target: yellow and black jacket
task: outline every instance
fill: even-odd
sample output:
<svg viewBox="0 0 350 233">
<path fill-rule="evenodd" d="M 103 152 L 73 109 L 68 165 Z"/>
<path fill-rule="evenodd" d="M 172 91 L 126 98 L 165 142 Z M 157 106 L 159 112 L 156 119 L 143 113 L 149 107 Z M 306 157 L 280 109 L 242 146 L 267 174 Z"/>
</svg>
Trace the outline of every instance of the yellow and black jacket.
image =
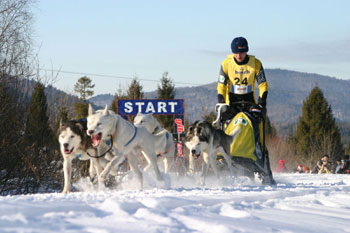
<svg viewBox="0 0 350 233">
<path fill-rule="evenodd" d="M 230 104 L 239 101 L 248 101 L 256 104 L 255 89 L 255 81 L 258 85 L 259 91 L 259 98 L 264 104 L 266 101 L 268 90 L 268 86 L 265 75 L 264 70 L 261 63 L 258 59 L 251 55 L 247 55 L 245 59 L 240 63 L 235 60 L 232 53 L 222 62 L 217 88 L 218 96 L 218 102 Z"/>
</svg>

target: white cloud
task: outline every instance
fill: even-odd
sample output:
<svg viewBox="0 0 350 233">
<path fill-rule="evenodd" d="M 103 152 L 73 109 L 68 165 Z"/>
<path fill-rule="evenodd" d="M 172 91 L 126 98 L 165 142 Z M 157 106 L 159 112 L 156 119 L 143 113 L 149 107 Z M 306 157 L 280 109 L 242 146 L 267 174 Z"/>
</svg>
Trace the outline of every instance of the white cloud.
<svg viewBox="0 0 350 233">
<path fill-rule="evenodd" d="M 275 61 L 279 62 L 284 61 L 284 62 L 311 63 L 317 64 L 321 63 L 323 64 L 346 63 L 350 63 L 350 39 L 343 40 L 334 41 L 314 42 L 310 42 L 300 41 L 293 43 L 275 46 L 257 47 L 254 49 L 256 54 L 258 54 L 266 59 L 271 62 Z"/>
</svg>

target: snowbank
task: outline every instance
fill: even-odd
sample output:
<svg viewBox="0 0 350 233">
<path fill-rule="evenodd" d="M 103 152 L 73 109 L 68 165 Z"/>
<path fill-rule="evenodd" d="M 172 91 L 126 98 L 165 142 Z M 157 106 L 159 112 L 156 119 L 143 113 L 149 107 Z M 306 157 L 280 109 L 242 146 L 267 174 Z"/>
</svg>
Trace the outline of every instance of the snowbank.
<svg viewBox="0 0 350 233">
<path fill-rule="evenodd" d="M 97 191 L 84 180 L 75 186 L 84 190 L 66 195 L 58 193 L 48 194 L 25 195 L 0 197 L 0 232 L 139 232 L 208 232 L 213 233 L 224 232 L 309 232 L 350 232 L 350 175 L 274 174 L 279 185 L 273 186 L 264 186 L 244 181 L 219 180 L 209 179 L 207 188 L 200 188 L 192 179 L 173 176 L 168 177 L 168 187 L 152 187 L 149 183 L 147 188 L 143 191 L 136 190 L 134 180 L 126 181 L 121 190 Z"/>
</svg>

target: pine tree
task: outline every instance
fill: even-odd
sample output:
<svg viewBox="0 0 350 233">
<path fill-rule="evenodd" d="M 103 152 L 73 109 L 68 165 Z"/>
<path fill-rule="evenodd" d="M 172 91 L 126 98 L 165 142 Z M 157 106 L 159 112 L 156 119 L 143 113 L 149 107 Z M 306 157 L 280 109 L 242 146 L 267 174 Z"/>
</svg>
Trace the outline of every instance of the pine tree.
<svg viewBox="0 0 350 233">
<path fill-rule="evenodd" d="M 57 139 L 58 133 L 58 132 L 60 125 L 61 122 L 67 122 L 69 119 L 69 112 L 67 108 L 68 107 L 62 106 L 59 109 L 59 111 L 56 119 L 55 130 L 55 141 L 58 142 L 58 137 Z"/>
<path fill-rule="evenodd" d="M 33 183 L 30 185 L 34 190 L 40 186 L 42 182 L 42 178 L 47 177 L 49 164 L 55 159 L 52 155 L 50 150 L 53 148 L 53 134 L 51 129 L 49 126 L 47 111 L 47 102 L 45 93 L 45 89 L 44 85 L 37 81 L 29 104 L 28 117 L 25 131 L 26 143 L 27 147 L 26 154 L 23 158 L 25 160 L 27 167 L 31 169 L 33 177 L 37 183 Z"/>
<path fill-rule="evenodd" d="M 158 85 L 158 99 L 174 99 L 175 97 L 175 86 L 172 81 L 171 78 L 168 77 L 168 72 L 164 72 L 161 79 L 161 86 Z"/>
<path fill-rule="evenodd" d="M 123 89 L 119 87 L 119 88 L 116 93 L 111 105 L 111 110 L 115 112 L 116 113 L 118 113 L 118 100 L 120 100 L 127 99 L 127 95 L 123 90 Z"/>
<path fill-rule="evenodd" d="M 75 103 L 73 103 L 75 114 L 75 118 L 78 119 L 82 119 L 87 117 L 88 113 L 88 103 L 84 102 L 81 103 L 77 102 Z"/>
<path fill-rule="evenodd" d="M 143 87 L 140 83 L 137 77 L 134 77 L 132 81 L 127 90 L 126 99 L 130 99 L 135 100 L 143 99 L 144 97 Z M 128 120 L 132 122 L 134 120 L 135 116 L 128 116 Z"/>
<path fill-rule="evenodd" d="M 26 119 L 23 114 L 24 110 L 24 101 L 20 102 L 16 92 L 18 93 L 18 90 L 14 90 L 9 87 L 6 76 L 0 73 L 0 149 L 0 171 L 4 171 L 0 177 L 0 194 L 3 195 L 10 190 L 13 191 L 17 189 L 16 193 L 20 193 L 19 187 L 21 187 L 21 180 L 25 175 L 23 171 L 25 169 L 25 165 L 23 161 L 22 156 L 19 152 L 24 150 L 25 146 L 23 142 L 23 126 L 25 125 Z"/>
<path fill-rule="evenodd" d="M 348 155 L 350 154 L 350 140 L 349 140 L 346 147 L 345 154 Z"/>
<path fill-rule="evenodd" d="M 39 82 L 37 82 L 33 93 L 30 101 L 29 108 L 28 112 L 29 112 L 26 130 L 26 134 L 31 141 L 36 143 L 39 147 L 46 146 L 50 141 L 51 135 L 52 137 L 52 132 L 49 126 L 47 111 L 48 111 L 46 95 L 45 94 L 45 89 L 44 85 Z"/>
<path fill-rule="evenodd" d="M 88 97 L 93 95 L 94 91 L 91 89 L 95 87 L 95 84 L 92 84 L 90 78 L 86 76 L 82 76 L 75 85 L 74 87 L 74 91 L 79 94 L 81 102 L 79 102 L 73 103 L 74 109 L 75 109 L 76 119 L 79 119 L 86 118 L 88 113 L 88 104 L 86 100 Z"/>
<path fill-rule="evenodd" d="M 74 87 L 74 91 L 80 95 L 80 99 L 84 101 L 85 102 L 88 97 L 93 95 L 94 93 L 94 91 L 92 90 L 95 86 L 95 84 L 92 84 L 92 80 L 88 77 L 86 76 L 82 76 L 75 85 Z"/>
<path fill-rule="evenodd" d="M 158 84 L 158 94 L 157 99 L 159 99 L 170 100 L 175 98 L 175 87 L 172 81 L 168 76 L 168 72 L 164 72 L 161 79 L 161 83 L 160 87 Z M 176 118 L 172 115 L 166 115 L 162 116 L 162 115 L 157 117 L 157 118 L 162 126 L 170 132 L 172 132 L 174 127 L 174 118 Z"/>
<path fill-rule="evenodd" d="M 307 99 L 303 102 L 302 115 L 299 119 L 294 140 L 297 152 L 305 158 L 309 159 L 311 161 L 317 161 L 322 155 L 327 154 L 329 155 L 330 159 L 340 158 L 343 153 L 343 148 L 341 142 L 340 134 L 334 118 L 332 114 L 332 111 L 325 98 L 322 91 L 316 86 L 310 93 Z"/>
<path fill-rule="evenodd" d="M 127 98 L 130 99 L 136 100 L 139 99 L 143 99 L 144 97 L 143 87 L 140 83 L 137 77 L 134 77 L 131 83 L 128 88 L 127 93 Z"/>
</svg>

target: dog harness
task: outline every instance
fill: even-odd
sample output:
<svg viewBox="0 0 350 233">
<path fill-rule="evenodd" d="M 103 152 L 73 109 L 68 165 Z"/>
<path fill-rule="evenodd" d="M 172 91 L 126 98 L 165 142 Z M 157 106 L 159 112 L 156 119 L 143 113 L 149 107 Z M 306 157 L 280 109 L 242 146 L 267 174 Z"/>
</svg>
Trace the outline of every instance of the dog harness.
<svg viewBox="0 0 350 233">
<path fill-rule="evenodd" d="M 167 151 L 163 152 L 159 154 L 161 156 L 168 153 L 175 147 L 175 142 L 174 145 Z M 157 126 L 152 134 L 154 135 L 159 128 L 158 126 Z M 167 130 L 166 135 L 166 140 L 170 139 L 169 138 L 169 134 Z M 165 130 L 164 128 L 162 131 Z"/>
<path fill-rule="evenodd" d="M 109 141 L 112 143 L 110 143 L 111 145 L 105 152 L 100 155 L 95 156 L 90 154 L 91 153 L 86 152 L 89 157 L 96 158 L 100 158 L 104 156 L 108 153 L 113 149 L 113 140 L 112 135 L 110 140 L 107 140 L 106 143 L 108 145 L 109 145 Z M 108 141 L 108 144 L 107 142 Z"/>
<path fill-rule="evenodd" d="M 137 131 L 137 127 L 134 126 L 134 134 L 132 138 L 124 145 L 125 147 L 129 145 L 134 139 L 136 137 Z"/>
<path fill-rule="evenodd" d="M 128 122 L 134 129 L 134 133 L 133 137 L 123 146 L 127 146 L 135 139 L 137 132 L 137 127 L 136 127 L 133 125 L 132 125 Z M 111 148 L 113 145 L 113 138 L 115 138 L 117 131 L 117 126 L 113 134 L 114 135 L 110 135 L 111 137 L 111 143 L 112 141 L 111 145 L 112 143 Z M 108 143 L 110 142 L 106 141 L 106 144 L 110 145 Z"/>
<path fill-rule="evenodd" d="M 174 144 L 168 151 L 158 154 L 162 156 L 163 155 L 169 153 L 175 146 L 175 142 Z"/>
</svg>

